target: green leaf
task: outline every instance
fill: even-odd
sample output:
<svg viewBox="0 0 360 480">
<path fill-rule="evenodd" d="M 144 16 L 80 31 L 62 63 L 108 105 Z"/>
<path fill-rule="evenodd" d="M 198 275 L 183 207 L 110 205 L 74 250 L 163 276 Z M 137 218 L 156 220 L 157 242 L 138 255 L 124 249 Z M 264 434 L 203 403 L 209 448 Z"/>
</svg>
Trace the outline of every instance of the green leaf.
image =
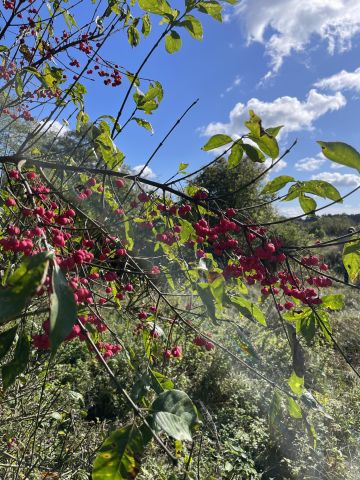
<svg viewBox="0 0 360 480">
<path fill-rule="evenodd" d="M 291 417 L 298 419 L 302 418 L 302 413 L 300 405 L 291 397 L 288 396 L 288 411 Z"/>
<path fill-rule="evenodd" d="M 54 262 L 52 276 L 52 292 L 50 298 L 50 342 L 52 350 L 55 351 L 70 332 L 77 319 L 77 309 L 73 292 L 70 287 L 64 275 L 57 264 Z"/>
<path fill-rule="evenodd" d="M 29 356 L 30 352 L 30 344 L 28 336 L 26 334 L 22 334 L 19 339 L 16 346 L 13 359 L 8 363 L 2 367 L 2 379 L 4 391 L 15 382 L 17 376 L 24 372 L 28 363 Z"/>
<path fill-rule="evenodd" d="M 281 126 L 267 128 L 265 131 L 270 135 L 274 137 L 278 137 L 277 136 L 282 128 L 283 128 L 283 125 L 279 125 Z"/>
<path fill-rule="evenodd" d="M 322 152 L 327 158 L 335 162 L 349 167 L 354 168 L 360 172 L 360 153 L 356 149 L 349 145 L 345 143 L 341 142 L 328 142 L 318 141 L 317 143 L 321 146 Z"/>
<path fill-rule="evenodd" d="M 220 22 L 222 22 L 222 6 L 217 1 L 211 0 L 210 1 L 206 1 L 198 3 L 196 7 L 200 12 L 210 15 L 211 17 Z"/>
<path fill-rule="evenodd" d="M 340 310 L 344 308 L 344 295 L 340 294 L 331 294 L 322 297 L 322 301 L 321 306 L 323 308 L 327 308 L 333 310 Z"/>
<path fill-rule="evenodd" d="M 260 323 L 265 326 L 267 325 L 266 320 L 264 315 L 258 307 L 253 303 L 246 299 L 238 296 L 234 296 L 230 298 L 232 303 L 236 306 L 242 315 L 251 320 L 254 319 Z"/>
<path fill-rule="evenodd" d="M 132 120 L 136 121 L 137 124 L 142 127 L 146 129 L 152 133 L 154 133 L 153 128 L 150 122 L 147 121 L 141 118 L 135 117 L 133 117 Z"/>
<path fill-rule="evenodd" d="M 198 418 L 196 408 L 191 400 L 185 392 L 178 390 L 167 390 L 159 395 L 152 404 L 151 409 L 151 417 L 155 429 L 166 432 L 168 435 L 177 440 L 192 440 L 191 431 L 192 427 L 198 423 Z"/>
<path fill-rule="evenodd" d="M 294 182 L 295 181 L 294 177 L 290 176 L 282 175 L 284 176 L 279 176 L 268 182 L 263 189 L 261 193 L 264 194 L 269 194 L 274 193 L 280 190 L 290 182 Z"/>
<path fill-rule="evenodd" d="M 140 35 L 138 30 L 132 25 L 130 25 L 127 30 L 127 35 L 129 44 L 133 47 L 135 47 L 139 44 L 140 40 Z"/>
<path fill-rule="evenodd" d="M 139 5 L 142 9 L 151 13 L 160 15 L 164 15 L 172 19 L 176 18 L 177 14 L 177 11 L 172 9 L 168 2 L 165 0 L 138 0 Z"/>
<path fill-rule="evenodd" d="M 22 78 L 20 72 L 17 72 L 15 76 L 15 90 L 18 97 L 21 97 L 23 93 L 23 85 Z"/>
<path fill-rule="evenodd" d="M 184 20 L 183 21 L 178 23 L 179 26 L 183 26 L 191 35 L 194 39 L 198 40 L 202 40 L 203 36 L 203 30 L 201 22 L 193 16 L 191 15 L 186 15 Z"/>
<path fill-rule="evenodd" d="M 342 258 L 344 266 L 349 276 L 349 279 L 352 283 L 356 281 L 359 275 L 360 271 L 360 241 L 346 243 L 343 250 Z"/>
<path fill-rule="evenodd" d="M 179 34 L 175 31 L 173 30 L 166 36 L 165 41 L 165 47 L 167 51 L 167 52 L 171 54 L 180 50 L 182 45 L 182 41 Z"/>
<path fill-rule="evenodd" d="M 278 144 L 275 138 L 269 135 L 265 132 L 263 132 L 265 133 L 258 138 L 257 138 L 251 135 L 250 134 L 248 138 L 255 142 L 263 153 L 273 159 L 273 160 L 277 158 L 279 154 L 279 149 Z"/>
<path fill-rule="evenodd" d="M 202 150 L 207 151 L 223 146 L 233 141 L 231 137 L 227 135 L 221 134 L 217 134 L 213 136 L 208 140 L 208 141 L 202 148 Z"/>
<path fill-rule="evenodd" d="M 27 304 L 31 297 L 35 292 L 37 288 L 41 286 L 46 277 L 49 259 L 49 252 L 42 252 L 38 254 L 24 258 L 21 264 L 9 278 L 7 287 L 0 289 L 0 324 L 5 323 L 19 315 Z"/>
<path fill-rule="evenodd" d="M 296 332 L 298 333 L 300 332 L 303 336 L 309 345 L 310 343 L 314 337 L 316 332 L 316 318 L 314 314 L 308 312 L 306 316 L 303 317 L 298 319 L 296 325 Z"/>
<path fill-rule="evenodd" d="M 312 212 L 316 209 L 317 205 L 316 201 L 312 198 L 305 195 L 306 194 L 301 194 L 299 197 L 299 202 L 301 207 L 304 212 L 304 213 L 308 214 Z"/>
<path fill-rule="evenodd" d="M 203 304 L 206 308 L 209 316 L 215 324 L 218 324 L 218 319 L 216 314 L 215 301 L 213 296 L 207 284 L 203 287 L 203 286 L 198 284 L 197 289 L 198 294 Z"/>
<path fill-rule="evenodd" d="M 147 37 L 151 31 L 151 23 L 150 18 L 148 14 L 144 14 L 142 18 L 142 26 L 141 31 L 145 38 L 146 37 Z"/>
<path fill-rule="evenodd" d="M 8 51 L 9 49 L 8 47 L 4 45 L 0 45 L 0 52 Z"/>
<path fill-rule="evenodd" d="M 297 395 L 302 395 L 302 394 L 304 390 L 304 377 L 298 377 L 294 370 L 288 380 L 288 384 L 290 387 L 293 393 Z"/>
<path fill-rule="evenodd" d="M 14 327 L 1 333 L 0 336 L 0 362 L 8 352 L 10 349 L 14 341 L 17 330 L 17 326 Z"/>
<path fill-rule="evenodd" d="M 140 458 L 143 453 L 145 447 L 152 437 L 150 430 L 145 425 L 139 428 L 134 425 L 129 425 L 114 432 L 107 438 L 100 448 L 93 463 L 92 480 L 127 480 L 134 479 L 139 472 L 140 466 Z"/>
<path fill-rule="evenodd" d="M 237 166 L 240 162 L 242 159 L 244 151 L 240 143 L 234 143 L 232 147 L 231 148 L 231 152 L 228 158 L 228 168 L 233 168 Z"/>
<path fill-rule="evenodd" d="M 302 182 L 302 191 L 320 196 L 324 198 L 328 198 L 334 201 L 341 201 L 341 196 L 338 190 L 334 186 L 327 182 L 322 180 L 311 180 Z"/>
<path fill-rule="evenodd" d="M 243 143 L 242 146 L 245 151 L 245 152 L 249 159 L 253 161 L 253 162 L 262 163 L 265 161 L 265 157 L 263 153 L 258 149 L 251 145 Z"/>
<path fill-rule="evenodd" d="M 188 163 L 184 163 L 182 161 L 179 165 L 178 169 L 178 173 L 186 174 L 186 169 L 189 165 Z"/>
<path fill-rule="evenodd" d="M 314 314 L 313 314 L 324 336 L 328 342 L 332 342 L 331 334 L 332 332 L 332 328 L 329 321 L 329 314 L 324 310 L 320 310 L 319 308 L 316 313 L 316 317 L 314 312 Z"/>
<path fill-rule="evenodd" d="M 152 386 L 156 393 L 159 394 L 163 392 L 165 390 L 171 390 L 174 388 L 174 384 L 171 380 L 161 373 L 150 369 L 150 373 L 152 381 Z"/>
</svg>

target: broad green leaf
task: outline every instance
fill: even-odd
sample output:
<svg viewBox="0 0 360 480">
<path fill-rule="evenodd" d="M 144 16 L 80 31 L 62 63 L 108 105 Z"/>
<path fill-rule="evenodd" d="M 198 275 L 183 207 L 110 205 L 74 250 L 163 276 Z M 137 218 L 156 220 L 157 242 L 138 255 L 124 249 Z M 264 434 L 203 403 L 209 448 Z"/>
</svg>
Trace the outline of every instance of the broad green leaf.
<svg viewBox="0 0 360 480">
<path fill-rule="evenodd" d="M 76 118 L 77 121 L 76 126 L 76 131 L 79 132 L 80 132 L 82 126 L 88 124 L 88 123 L 90 119 L 89 115 L 84 111 L 82 110 L 80 110 L 77 115 Z"/>
<path fill-rule="evenodd" d="M 198 294 L 203 304 L 206 308 L 209 316 L 215 324 L 218 324 L 218 319 L 216 314 L 215 301 L 211 291 L 208 285 L 202 286 L 198 284 L 197 289 Z"/>
<path fill-rule="evenodd" d="M 265 161 L 265 157 L 263 153 L 258 149 L 251 145 L 243 143 L 242 146 L 245 152 L 249 159 L 253 161 L 253 162 L 262 163 Z"/>
<path fill-rule="evenodd" d="M 134 425 L 129 425 L 114 432 L 107 438 L 100 448 L 93 463 L 92 480 L 127 480 L 134 479 L 139 472 L 140 466 L 140 458 L 143 453 L 145 446 L 148 444 L 152 437 L 150 430 L 145 425 L 139 428 Z"/>
<path fill-rule="evenodd" d="M 165 47 L 167 51 L 167 52 L 171 54 L 180 50 L 182 45 L 182 41 L 179 34 L 175 31 L 173 30 L 166 36 L 165 41 Z"/>
<path fill-rule="evenodd" d="M 329 313 L 324 310 L 318 309 L 313 315 L 324 336 L 328 342 L 332 342 L 331 334 L 332 332 L 332 328 L 329 321 Z"/>
<path fill-rule="evenodd" d="M 152 381 L 152 386 L 156 393 L 159 394 L 163 392 L 165 390 L 171 390 L 174 388 L 174 384 L 171 380 L 161 373 L 150 369 L 150 373 Z"/>
<path fill-rule="evenodd" d="M 135 117 L 133 117 L 132 120 L 136 121 L 137 124 L 142 127 L 146 129 L 152 133 L 154 133 L 153 128 L 150 122 L 147 121 L 141 118 Z"/>
<path fill-rule="evenodd" d="M 356 241 L 354 242 L 350 242 L 345 245 L 343 251 L 342 258 L 344 266 L 349 276 L 349 279 L 352 283 L 356 281 L 359 275 L 360 271 L 360 241 Z"/>
<path fill-rule="evenodd" d="M 228 168 L 233 168 L 237 166 L 240 162 L 242 159 L 244 151 L 240 143 L 234 143 L 232 147 L 231 148 L 231 152 L 228 158 Z"/>
<path fill-rule="evenodd" d="M 208 141 L 202 148 L 202 150 L 207 151 L 226 145 L 233 141 L 232 138 L 227 135 L 221 134 L 217 134 L 213 136 L 208 140 Z"/>
<path fill-rule="evenodd" d="M 268 182 L 265 186 L 262 191 L 263 194 L 267 194 L 274 193 L 280 190 L 290 182 L 294 182 L 295 181 L 294 177 L 290 176 L 282 175 L 284 176 L 279 176 Z"/>
<path fill-rule="evenodd" d="M 249 129 L 250 133 L 249 138 L 257 144 L 261 150 L 263 152 L 274 160 L 279 154 L 279 148 L 276 140 L 274 136 L 270 135 L 267 131 L 263 129 L 261 119 L 257 116 L 253 110 L 249 110 L 250 119 L 245 122 L 245 126 Z"/>
<path fill-rule="evenodd" d="M 298 419 L 302 418 L 302 413 L 300 405 L 295 401 L 292 397 L 288 396 L 288 411 L 291 417 Z"/>
<path fill-rule="evenodd" d="M 37 288 L 41 286 L 46 277 L 49 260 L 49 252 L 42 252 L 38 254 L 24 258 L 20 265 L 10 277 L 6 288 L 0 288 L 0 324 L 5 323 L 19 315 L 27 304 L 31 297 L 35 292 Z"/>
<path fill-rule="evenodd" d="M 196 6 L 196 7 L 200 12 L 205 13 L 209 15 L 216 20 L 220 22 L 222 22 L 222 5 L 218 3 L 218 2 L 214 0 L 209 0 L 211 1 L 207 1 L 199 2 Z"/>
<path fill-rule="evenodd" d="M 209 284 L 211 293 L 212 293 L 215 303 L 215 305 L 218 310 L 222 310 L 223 308 L 223 302 L 225 290 L 225 280 L 223 276 L 219 275 L 215 280 L 210 283 Z"/>
<path fill-rule="evenodd" d="M 198 421 L 197 411 L 192 401 L 185 392 L 178 390 L 167 390 L 159 395 L 152 404 L 150 412 L 151 412 L 151 418 L 155 429 L 163 431 L 176 440 L 192 440 L 191 430 Z"/>
<path fill-rule="evenodd" d="M 77 320 L 77 309 L 73 292 L 68 284 L 67 280 L 57 264 L 53 263 L 52 282 L 52 292 L 50 298 L 50 342 L 52 350 L 55 351 L 66 337 L 71 331 Z"/>
<path fill-rule="evenodd" d="M 334 186 L 327 182 L 322 180 L 311 180 L 302 182 L 302 191 L 320 196 L 324 198 L 328 198 L 334 201 L 341 201 L 341 196 L 337 189 Z"/>
<path fill-rule="evenodd" d="M 178 173 L 186 174 L 186 169 L 189 165 L 188 163 L 184 163 L 182 161 L 179 165 L 178 169 Z"/>
<path fill-rule="evenodd" d="M 17 326 L 14 327 L 1 333 L 0 336 L 0 362 L 8 352 L 10 349 L 14 341 L 17 330 Z"/>
<path fill-rule="evenodd" d="M 4 45 L 0 45 L 0 52 L 8 51 L 9 49 L 8 47 Z"/>
<path fill-rule="evenodd" d="M 141 31 L 145 38 L 146 37 L 147 37 L 151 31 L 151 23 L 150 18 L 148 14 L 144 14 L 142 18 L 142 26 Z"/>
<path fill-rule="evenodd" d="M 316 332 L 316 323 L 317 325 L 316 319 L 314 314 L 308 312 L 306 316 L 303 317 L 298 319 L 296 323 L 296 332 L 298 333 L 300 332 L 303 336 L 308 344 L 310 344 L 310 343 L 314 337 Z"/>
<path fill-rule="evenodd" d="M 290 387 L 293 393 L 297 395 L 301 395 L 303 393 L 304 389 L 304 377 L 298 377 L 295 372 L 294 370 L 288 380 L 288 384 Z"/>
<path fill-rule="evenodd" d="M 283 125 L 279 125 L 281 126 L 267 128 L 265 131 L 270 135 L 274 136 L 272 137 L 277 137 L 277 136 L 282 128 L 283 128 Z"/>
<path fill-rule="evenodd" d="M 312 212 L 316 209 L 317 205 L 316 201 L 312 198 L 305 195 L 306 194 L 301 194 L 299 197 L 299 202 L 301 207 L 304 212 L 304 213 L 308 214 Z"/>
<path fill-rule="evenodd" d="M 171 18 L 176 18 L 177 14 L 177 11 L 172 9 L 168 2 L 165 0 L 138 0 L 139 5 L 142 9 L 151 13 L 157 14 L 160 15 L 165 15 Z"/>
<path fill-rule="evenodd" d="M 345 143 L 341 142 L 327 142 L 320 141 L 316 142 L 320 145 L 323 154 L 329 159 L 335 162 L 349 167 L 354 168 L 360 172 L 360 153 L 356 149 L 349 145 Z"/>
<path fill-rule="evenodd" d="M 264 315 L 258 307 L 253 303 L 246 299 L 242 297 L 234 296 L 230 298 L 232 303 L 236 306 L 242 315 L 251 320 L 255 320 L 265 326 L 267 325 L 266 320 Z"/>
<path fill-rule="evenodd" d="M 8 363 L 1 368 L 2 376 L 3 388 L 6 389 L 10 386 L 15 382 L 17 376 L 24 372 L 28 363 L 30 351 L 30 344 L 28 336 L 26 334 L 22 334 L 18 340 L 15 350 L 13 359 Z"/>
<path fill-rule="evenodd" d="M 140 35 L 138 30 L 132 25 L 130 25 L 127 30 L 127 35 L 129 44 L 133 47 L 135 47 L 139 44 L 140 40 Z"/>
<path fill-rule="evenodd" d="M 277 158 L 279 154 L 279 149 L 278 144 L 275 138 L 269 135 L 266 132 L 258 138 L 255 137 L 250 135 L 249 136 L 250 139 L 255 142 L 263 153 L 273 159 L 273 160 Z"/>
<path fill-rule="evenodd" d="M 327 308 L 333 310 L 339 310 L 343 309 L 345 305 L 344 302 L 344 295 L 340 294 L 331 294 L 322 297 L 322 301 L 321 306 L 323 308 Z"/>
<path fill-rule="evenodd" d="M 23 93 L 23 85 L 22 78 L 20 72 L 17 72 L 15 76 L 15 91 L 18 97 L 21 97 Z"/>
<path fill-rule="evenodd" d="M 191 35 L 194 39 L 198 40 L 202 40 L 203 36 L 203 30 L 201 22 L 193 16 L 191 15 L 186 15 L 184 20 L 178 23 L 179 26 L 183 26 Z"/>
</svg>

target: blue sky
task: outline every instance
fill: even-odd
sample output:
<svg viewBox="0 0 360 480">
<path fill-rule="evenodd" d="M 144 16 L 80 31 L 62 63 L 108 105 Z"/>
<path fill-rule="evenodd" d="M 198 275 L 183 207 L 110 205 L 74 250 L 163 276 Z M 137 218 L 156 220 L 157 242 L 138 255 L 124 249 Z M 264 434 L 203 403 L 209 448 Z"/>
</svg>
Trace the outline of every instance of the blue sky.
<svg viewBox="0 0 360 480">
<path fill-rule="evenodd" d="M 351 144 L 360 151 L 359 121 L 360 101 L 360 6 L 357 0 L 241 0 L 237 7 L 225 7 L 225 21 L 221 24 L 203 16 L 204 39 L 198 42 L 182 31 L 183 46 L 180 52 L 169 56 L 162 45 L 142 72 L 144 76 L 157 79 L 164 85 L 165 97 L 160 107 L 153 115 L 146 117 L 153 123 L 154 135 L 133 125 L 118 138 L 118 146 L 126 153 L 126 162 L 131 166 L 143 164 L 169 128 L 193 100 L 199 97 L 199 102 L 182 122 L 150 165 L 153 172 L 161 181 L 172 175 L 181 162 L 189 163 L 193 169 L 211 160 L 211 154 L 200 151 L 208 136 L 216 133 L 241 134 L 248 109 L 252 107 L 262 119 L 265 126 L 286 125 L 279 142 L 284 150 L 296 137 L 299 143 L 272 176 L 281 174 L 292 175 L 298 179 L 320 178 L 332 182 L 343 194 L 360 183 L 360 178 L 356 171 L 333 164 L 320 155 L 316 140 L 340 140 Z M 106 48 L 105 56 L 131 70 L 136 68 L 151 46 L 156 34 L 162 27 L 155 26 L 153 34 L 135 49 L 114 38 Z M 102 114 L 115 114 L 124 90 L 107 88 L 98 84 L 89 88 L 87 109 L 93 118 Z M 344 211 L 351 213 L 360 213 L 360 194 L 330 209 L 329 213 Z M 280 204 L 282 211 L 290 215 L 299 211 L 296 203 Z M 155 25 L 159 17 L 153 16 Z"/>
</svg>

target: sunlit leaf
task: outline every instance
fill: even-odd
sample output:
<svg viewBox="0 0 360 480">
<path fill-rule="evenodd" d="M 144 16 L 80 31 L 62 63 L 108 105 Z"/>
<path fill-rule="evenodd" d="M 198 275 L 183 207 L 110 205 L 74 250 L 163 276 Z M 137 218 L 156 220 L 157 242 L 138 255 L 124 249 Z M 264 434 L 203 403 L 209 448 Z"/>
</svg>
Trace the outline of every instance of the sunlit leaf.
<svg viewBox="0 0 360 480">
<path fill-rule="evenodd" d="M 139 428 L 134 425 L 129 425 L 114 432 L 107 438 L 100 448 L 93 463 L 92 480 L 125 480 L 134 479 L 139 472 L 140 464 L 140 458 L 143 453 L 145 447 L 152 437 L 151 433 L 148 428 L 144 426 Z"/>
<path fill-rule="evenodd" d="M 217 134 L 213 136 L 208 140 L 208 141 L 202 148 L 202 150 L 207 151 L 223 146 L 233 141 L 232 138 L 227 135 L 221 134 Z"/>
<path fill-rule="evenodd" d="M 274 193 L 280 190 L 290 182 L 294 182 L 295 181 L 294 177 L 285 175 L 281 176 L 279 176 L 268 182 L 265 186 L 262 191 L 263 194 L 268 193 L 266 194 Z"/>
<path fill-rule="evenodd" d="M 165 38 L 165 47 L 167 51 L 167 52 L 171 54 L 180 50 L 182 45 L 182 41 L 179 34 L 176 31 L 172 30 Z"/>
<path fill-rule="evenodd" d="M 335 162 L 349 167 L 354 168 L 360 172 L 360 153 L 356 149 L 349 145 L 345 143 L 341 142 L 330 142 L 318 141 L 317 143 L 321 146 L 322 152 L 327 158 Z"/>
</svg>

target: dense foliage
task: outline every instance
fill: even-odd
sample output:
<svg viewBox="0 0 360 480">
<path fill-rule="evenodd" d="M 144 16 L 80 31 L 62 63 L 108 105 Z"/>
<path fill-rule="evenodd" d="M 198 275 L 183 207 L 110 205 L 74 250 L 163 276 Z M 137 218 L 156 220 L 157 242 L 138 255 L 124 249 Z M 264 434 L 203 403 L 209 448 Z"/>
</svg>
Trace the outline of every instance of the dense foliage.
<svg viewBox="0 0 360 480">
<path fill-rule="evenodd" d="M 47 478 L 109 480 L 137 478 L 191 479 L 316 478 L 358 478 L 359 398 L 359 361 L 356 298 L 360 265 L 360 241 L 358 227 L 346 232 L 329 230 L 325 221 L 304 235 L 300 228 L 316 217 L 318 196 L 332 204 L 344 200 L 334 186 L 322 180 L 301 181 L 283 174 L 265 183 L 266 175 L 296 144 L 281 153 L 277 139 L 282 126 L 264 126 L 255 112 L 250 111 L 244 136 L 213 135 L 202 150 L 221 153 L 195 172 L 183 163 L 167 183 L 145 177 L 146 167 L 192 106 L 176 121 L 137 174 L 128 169 L 117 143 L 131 121 L 152 132 L 148 118 L 159 106 L 164 94 L 160 81 L 143 78 L 143 70 L 155 50 L 164 43 L 167 53 L 179 51 L 183 32 L 196 40 L 203 39 L 202 14 L 221 21 L 222 2 L 190 0 L 178 11 L 165 0 L 87 2 L 5 0 L 0 34 L 1 120 L 0 320 L 1 400 L 1 479 Z M 136 73 L 109 61 L 101 56 L 101 47 L 115 34 L 135 47 L 151 34 L 152 21 L 161 18 L 160 32 Z M 122 92 L 118 109 L 91 120 L 86 111 L 86 83 L 93 77 Z M 345 143 L 320 141 L 322 151 L 330 160 L 360 170 L 360 153 Z M 297 224 L 278 216 L 272 205 L 276 201 L 298 201 L 303 211 Z M 323 254 L 341 246 L 345 279 L 336 259 L 331 270 Z M 347 320 L 339 313 L 347 306 Z M 83 8 L 77 20 L 77 5 Z"/>
</svg>

